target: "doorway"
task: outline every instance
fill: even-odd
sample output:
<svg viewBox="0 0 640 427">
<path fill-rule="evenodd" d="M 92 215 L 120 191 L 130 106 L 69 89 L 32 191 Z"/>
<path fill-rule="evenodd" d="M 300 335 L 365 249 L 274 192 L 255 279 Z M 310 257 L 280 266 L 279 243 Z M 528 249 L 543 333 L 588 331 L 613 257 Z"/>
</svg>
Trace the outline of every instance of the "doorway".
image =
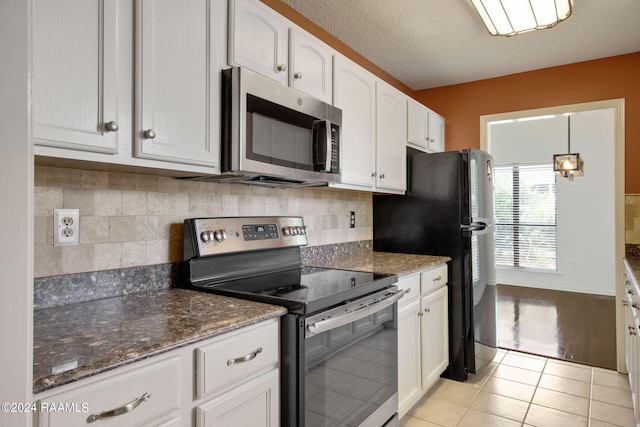
<svg viewBox="0 0 640 427">
<path fill-rule="evenodd" d="M 570 183 L 566 178 L 557 177 L 557 257 L 556 264 L 545 271 L 529 268 L 501 267 L 497 273 L 498 284 L 503 284 L 503 303 L 510 301 L 511 307 L 503 309 L 501 322 L 507 322 L 511 329 L 523 327 L 523 317 L 505 319 L 523 307 L 521 303 L 529 294 L 532 302 L 540 301 L 539 292 L 557 296 L 573 296 L 577 307 L 581 297 L 608 299 L 613 306 L 605 321 L 620 335 L 622 308 L 615 304 L 615 295 L 621 295 L 623 286 L 620 274 L 623 268 L 624 242 L 624 99 L 515 112 L 481 117 L 481 148 L 494 156 L 497 165 L 525 165 L 550 163 L 554 153 L 565 153 L 570 139 L 572 152 L 580 152 L 585 161 L 585 176 Z M 618 367 L 624 373 L 623 341 L 619 335 L 615 345 L 616 360 L 610 368 Z M 542 304 L 538 309 L 543 311 L 532 319 L 551 319 L 558 316 L 559 309 Z M 564 352 L 556 350 L 556 355 L 545 353 L 541 342 L 539 353 L 546 356 L 570 359 L 583 351 Z M 550 335 L 548 343 L 558 342 L 558 328 L 547 328 Z M 500 339 L 500 346 L 517 345 L 512 338 L 503 333 L 505 340 Z M 581 329 L 580 320 L 575 319 L 574 331 L 586 332 L 587 324 Z M 566 117 L 572 115 L 570 133 L 567 132 Z M 601 362 L 581 361 L 600 366 Z M 568 302 L 570 309 L 571 299 L 559 298 Z M 530 349 L 519 351 L 535 352 Z M 517 334 L 522 338 L 522 331 Z"/>
</svg>

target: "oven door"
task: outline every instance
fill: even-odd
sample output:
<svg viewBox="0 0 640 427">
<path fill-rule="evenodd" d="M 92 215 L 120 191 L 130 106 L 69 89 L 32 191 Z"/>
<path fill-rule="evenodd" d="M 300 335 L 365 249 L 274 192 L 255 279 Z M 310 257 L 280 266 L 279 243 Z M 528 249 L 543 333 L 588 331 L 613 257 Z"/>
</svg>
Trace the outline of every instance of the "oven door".
<svg viewBox="0 0 640 427">
<path fill-rule="evenodd" d="M 404 293 L 393 287 L 331 310 L 305 318 L 304 361 L 304 414 L 306 426 L 325 425 L 374 426 L 397 425 L 397 380 L 398 376 L 397 357 L 397 302 Z"/>
</svg>

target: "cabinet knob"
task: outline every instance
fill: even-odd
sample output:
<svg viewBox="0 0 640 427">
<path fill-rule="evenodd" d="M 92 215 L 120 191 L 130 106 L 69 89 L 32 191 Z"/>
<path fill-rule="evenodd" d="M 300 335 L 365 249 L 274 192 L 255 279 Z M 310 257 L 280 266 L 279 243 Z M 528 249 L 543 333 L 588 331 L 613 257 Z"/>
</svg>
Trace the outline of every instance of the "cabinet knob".
<svg viewBox="0 0 640 427">
<path fill-rule="evenodd" d="M 424 309 L 425 313 L 430 313 L 430 308 L 428 307 Z"/>
<path fill-rule="evenodd" d="M 384 179 L 385 178 L 385 174 L 381 174 L 380 177 L 380 179 Z"/>
<path fill-rule="evenodd" d="M 143 132 L 143 137 L 146 139 L 153 139 L 156 137 L 156 133 L 152 129 L 148 129 Z"/>
<path fill-rule="evenodd" d="M 628 325 L 629 334 L 632 335 L 637 335 L 636 330 L 636 328 L 635 327 L 630 325 L 629 327 Z"/>
<path fill-rule="evenodd" d="M 287 68 L 286 65 L 282 64 L 280 64 L 277 66 L 277 70 L 280 72 L 282 72 L 286 71 Z"/>
<path fill-rule="evenodd" d="M 119 126 L 117 122 L 115 121 L 111 121 L 106 123 L 105 122 L 104 128 L 105 126 L 106 131 L 111 132 L 115 132 L 119 130 Z"/>
<path fill-rule="evenodd" d="M 375 178 L 377 176 L 376 172 L 372 172 L 371 177 Z"/>
<path fill-rule="evenodd" d="M 301 72 L 297 72 L 294 74 L 294 78 L 297 79 L 302 79 L 302 74 Z"/>
</svg>

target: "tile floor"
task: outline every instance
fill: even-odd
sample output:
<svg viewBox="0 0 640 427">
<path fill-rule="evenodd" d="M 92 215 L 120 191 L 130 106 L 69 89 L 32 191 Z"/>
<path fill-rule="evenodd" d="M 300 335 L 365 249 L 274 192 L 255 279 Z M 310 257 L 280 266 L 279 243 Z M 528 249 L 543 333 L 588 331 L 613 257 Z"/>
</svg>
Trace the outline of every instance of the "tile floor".
<svg viewBox="0 0 640 427">
<path fill-rule="evenodd" d="M 435 427 L 439 426 L 472 427 L 514 426 L 569 427 L 578 426 L 587 427 L 635 426 L 629 384 L 626 376 L 610 370 L 507 350 L 500 349 L 491 362 L 463 383 L 441 378 L 423 399 L 417 403 L 401 421 L 401 427 Z"/>
</svg>

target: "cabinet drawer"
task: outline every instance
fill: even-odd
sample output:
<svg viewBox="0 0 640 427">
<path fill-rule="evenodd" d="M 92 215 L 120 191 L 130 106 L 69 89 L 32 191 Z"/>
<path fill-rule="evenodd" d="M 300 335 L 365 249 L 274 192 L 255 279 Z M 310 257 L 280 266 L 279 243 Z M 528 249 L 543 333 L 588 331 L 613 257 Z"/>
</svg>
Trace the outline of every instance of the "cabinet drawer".
<svg viewBox="0 0 640 427">
<path fill-rule="evenodd" d="M 426 294 L 431 292 L 447 284 L 448 280 L 448 269 L 447 264 L 443 264 L 436 267 L 421 273 L 421 294 Z"/>
<path fill-rule="evenodd" d="M 201 398 L 216 391 L 220 391 L 229 385 L 249 377 L 265 368 L 277 366 L 279 354 L 279 333 L 278 322 L 274 322 L 233 336 L 196 349 L 197 377 L 197 397 Z"/>
<path fill-rule="evenodd" d="M 420 282 L 421 278 L 419 274 L 415 274 L 401 279 L 396 283 L 399 289 L 404 290 L 405 294 L 399 301 L 399 306 L 402 306 L 420 296 Z"/>
<path fill-rule="evenodd" d="M 39 426 L 44 427 L 64 427 L 97 425 L 101 427 L 129 425 L 133 427 L 178 409 L 180 388 L 179 383 L 180 369 L 179 358 L 175 357 L 170 359 L 114 377 L 85 386 L 48 398 L 40 400 L 40 407 L 56 408 L 56 411 L 44 410 L 39 415 Z M 100 416 L 129 404 L 136 407 L 120 415 L 95 419 L 96 425 L 88 419 L 92 415 Z M 150 396 L 145 400 L 141 397 L 146 394 Z"/>
</svg>

